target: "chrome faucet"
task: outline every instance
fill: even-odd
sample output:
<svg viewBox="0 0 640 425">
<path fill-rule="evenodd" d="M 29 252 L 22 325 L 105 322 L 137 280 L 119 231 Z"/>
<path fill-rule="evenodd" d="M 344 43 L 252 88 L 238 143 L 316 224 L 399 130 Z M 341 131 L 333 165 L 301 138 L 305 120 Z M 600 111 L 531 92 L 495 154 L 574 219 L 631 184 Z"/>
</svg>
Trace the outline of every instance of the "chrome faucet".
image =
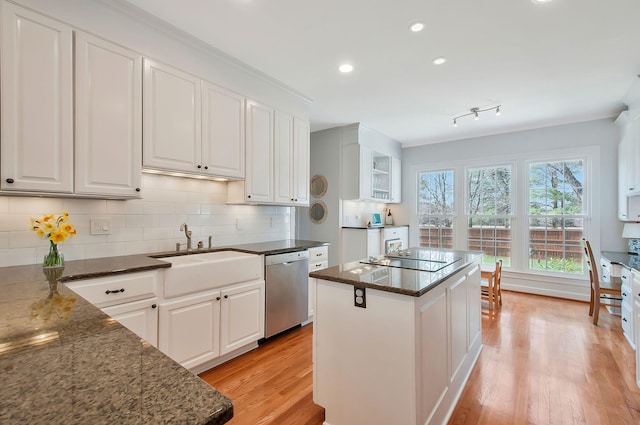
<svg viewBox="0 0 640 425">
<path fill-rule="evenodd" d="M 179 230 L 184 231 L 184 232 L 187 239 L 187 251 L 190 251 L 192 248 L 191 243 L 191 239 L 192 231 L 190 231 L 188 230 L 188 226 L 186 223 L 182 223 Z"/>
</svg>

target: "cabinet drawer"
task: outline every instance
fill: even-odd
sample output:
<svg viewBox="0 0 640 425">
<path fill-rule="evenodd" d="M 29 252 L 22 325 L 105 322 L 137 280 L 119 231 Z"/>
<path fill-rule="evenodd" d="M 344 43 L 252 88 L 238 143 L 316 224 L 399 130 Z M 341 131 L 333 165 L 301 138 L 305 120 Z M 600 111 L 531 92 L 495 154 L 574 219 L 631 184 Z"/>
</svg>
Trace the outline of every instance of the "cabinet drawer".
<svg viewBox="0 0 640 425">
<path fill-rule="evenodd" d="M 148 272 L 127 274 L 67 282 L 66 286 L 93 304 L 99 307 L 104 307 L 155 296 L 157 288 L 157 272 Z"/>
<path fill-rule="evenodd" d="M 310 264 L 319 262 L 328 261 L 328 246 L 322 246 L 320 247 L 308 248 L 309 258 L 309 262 Z"/>
<path fill-rule="evenodd" d="M 623 267 L 619 264 L 613 264 L 609 261 L 601 257 L 600 264 L 602 272 L 602 277 L 603 281 L 607 282 L 611 282 L 611 278 L 620 277 Z"/>
<path fill-rule="evenodd" d="M 620 274 L 622 285 L 624 285 L 628 286 L 629 290 L 631 290 L 633 281 L 633 275 L 630 269 L 623 267 Z"/>
<path fill-rule="evenodd" d="M 314 263 L 310 263 L 309 266 L 309 272 L 314 272 L 312 271 L 320 270 L 324 269 L 328 267 L 328 261 L 321 261 L 323 262 Z"/>
</svg>

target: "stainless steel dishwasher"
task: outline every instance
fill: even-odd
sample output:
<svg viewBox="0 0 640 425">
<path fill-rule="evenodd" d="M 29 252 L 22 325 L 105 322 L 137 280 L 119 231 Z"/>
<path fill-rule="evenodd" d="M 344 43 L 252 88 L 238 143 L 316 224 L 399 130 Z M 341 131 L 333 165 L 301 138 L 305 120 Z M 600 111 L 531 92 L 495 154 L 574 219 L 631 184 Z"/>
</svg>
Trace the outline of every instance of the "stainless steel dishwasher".
<svg viewBox="0 0 640 425">
<path fill-rule="evenodd" d="M 269 337 L 302 323 L 308 319 L 308 251 L 301 251 L 265 256 L 265 279 L 266 297 L 265 320 L 265 338 Z"/>
</svg>

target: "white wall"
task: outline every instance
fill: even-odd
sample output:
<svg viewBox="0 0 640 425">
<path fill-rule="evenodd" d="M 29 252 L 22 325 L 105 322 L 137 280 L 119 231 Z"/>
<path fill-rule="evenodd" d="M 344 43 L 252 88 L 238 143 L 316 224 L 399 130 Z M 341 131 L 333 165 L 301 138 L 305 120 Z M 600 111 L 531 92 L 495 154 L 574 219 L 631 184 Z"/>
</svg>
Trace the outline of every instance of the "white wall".
<svg viewBox="0 0 640 425">
<path fill-rule="evenodd" d="M 531 158 L 542 156 L 546 153 L 570 150 L 574 148 L 585 148 L 598 154 L 593 157 L 594 165 L 593 183 L 596 190 L 592 207 L 593 219 L 590 224 L 591 232 L 590 238 L 596 242 L 594 248 L 597 256 L 600 250 L 619 251 L 626 251 L 627 241 L 621 238 L 622 224 L 617 218 L 617 146 L 619 139 L 619 131 L 612 118 L 537 129 L 422 146 L 412 147 L 403 149 L 403 204 L 393 212 L 397 223 L 414 223 L 415 215 L 414 211 L 416 194 L 416 172 L 420 169 L 464 163 L 475 164 L 497 160 Z M 564 280 L 550 277 L 526 276 L 521 273 L 521 288 L 533 288 L 542 281 L 549 283 L 544 291 L 537 292 L 551 295 L 587 299 L 586 286 L 568 283 Z M 414 245 L 417 241 L 416 235 L 410 240 Z M 415 225 L 409 230 L 415 235 Z M 508 282 L 509 272 L 504 272 Z"/>
<path fill-rule="evenodd" d="M 93 258 L 175 250 L 176 242 L 186 243 L 185 235 L 179 229 L 181 223 L 187 223 L 193 232 L 193 247 L 202 239 L 206 248 L 208 235 L 213 235 L 213 246 L 219 246 L 287 239 L 292 238 L 291 229 L 293 211 L 292 207 L 226 205 L 226 183 L 148 174 L 143 174 L 143 187 L 144 199 L 119 201 L 37 197 L 0 196 L 0 267 L 7 266 L 39 263 L 48 250 L 48 242 L 40 238 L 29 229 L 30 217 L 36 218 L 44 214 L 60 214 L 63 209 L 70 213 L 70 222 L 76 226 L 78 234 L 59 245 L 67 260 Z M 91 217 L 110 217 L 112 221 L 112 233 L 108 235 L 90 235 L 90 221 Z"/>
</svg>

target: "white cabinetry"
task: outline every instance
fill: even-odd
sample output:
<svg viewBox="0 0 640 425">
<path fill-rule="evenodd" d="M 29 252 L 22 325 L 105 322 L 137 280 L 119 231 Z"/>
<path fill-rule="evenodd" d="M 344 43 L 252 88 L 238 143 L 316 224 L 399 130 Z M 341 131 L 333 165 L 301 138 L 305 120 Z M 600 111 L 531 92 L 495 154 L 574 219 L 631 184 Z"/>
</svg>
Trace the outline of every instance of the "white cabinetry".
<svg viewBox="0 0 640 425">
<path fill-rule="evenodd" d="M 201 156 L 201 100 L 200 81 L 197 77 L 171 67 L 145 58 L 144 63 L 144 114 L 143 165 L 147 167 L 192 173 L 197 172 L 202 169 Z"/>
<path fill-rule="evenodd" d="M 75 174 L 75 192 L 80 194 L 131 197 L 139 196 L 141 187 L 142 123 L 142 59 L 140 55 L 93 36 L 78 31 L 75 36 L 76 54 L 76 67 Z"/>
<path fill-rule="evenodd" d="M 402 176 L 401 167 L 401 159 L 399 158 L 392 157 L 391 170 L 391 194 L 390 203 L 401 203 L 401 174 Z"/>
<path fill-rule="evenodd" d="M 245 98 L 240 95 L 205 81 L 203 82 L 202 99 L 202 162 L 210 174 L 235 178 L 244 178 L 245 154 Z"/>
<path fill-rule="evenodd" d="M 244 182 L 229 182 L 228 187 L 228 203 L 250 203 L 288 205 L 309 205 L 309 122 L 253 101 L 247 101 L 246 116 L 246 178 Z"/>
<path fill-rule="evenodd" d="M 274 169 L 275 177 L 274 181 L 275 187 L 274 202 L 278 204 L 303 205 L 309 205 L 309 148 L 309 126 L 308 122 L 279 111 L 275 111 L 275 142 Z"/>
<path fill-rule="evenodd" d="M 318 279 L 313 351 L 314 357 L 313 401 L 325 408 L 326 423 L 339 424 L 445 424 L 481 350 L 480 277 L 478 264 L 472 264 L 432 289 L 421 297 L 415 297 L 377 290 L 371 287 L 365 287 L 366 307 L 362 308 L 354 306 L 354 286 Z M 410 278 L 412 271 L 392 269 L 399 273 L 408 272 L 405 277 Z"/>
<path fill-rule="evenodd" d="M 639 388 L 640 386 L 640 347 L 638 347 L 638 343 L 640 343 L 640 272 L 634 269 L 631 271 L 632 277 L 632 285 L 631 285 L 633 308 L 633 322 L 634 340 L 636 344 L 635 356 L 636 360 L 636 383 Z"/>
<path fill-rule="evenodd" d="M 65 282 L 65 285 L 118 321 L 154 346 L 157 346 L 158 338 L 158 300 L 157 296 L 159 281 L 158 271 L 143 272 L 124 274 Z"/>
<path fill-rule="evenodd" d="M 145 58 L 144 63 L 144 134 L 143 165 L 148 168 L 166 171 L 175 171 L 190 174 L 236 178 L 244 178 L 244 97 L 208 82 L 188 73 Z"/>
<path fill-rule="evenodd" d="M 309 273 L 327 268 L 328 266 L 328 246 L 319 246 L 319 247 L 308 248 L 309 258 Z M 315 303 L 315 296 L 316 278 L 309 277 L 309 302 L 308 306 L 309 318 L 314 317 Z"/>
<path fill-rule="evenodd" d="M 343 147 L 343 163 L 342 198 L 352 200 L 368 200 L 386 203 L 401 203 L 401 159 L 376 152 L 361 144 L 348 144 Z"/>
<path fill-rule="evenodd" d="M 72 57 L 72 30 L 69 26 L 6 2 L 2 3 L 2 33 L 1 106 L 2 110 L 0 164 L 2 178 L 0 184 L 2 190 L 15 191 L 69 193 L 73 192 L 73 80 Z"/>
<path fill-rule="evenodd" d="M 141 188 L 142 109 L 141 56 L 101 39 L 82 32 L 76 32 L 75 53 L 75 100 L 74 104 L 72 29 L 66 25 L 5 2 L 3 8 L 2 89 L 1 189 L 15 192 L 126 198 L 139 197 Z M 74 110 L 75 114 L 75 151 L 74 146 Z"/>
<path fill-rule="evenodd" d="M 273 158 L 274 150 L 274 112 L 273 108 L 251 101 L 247 101 L 246 114 L 246 175 L 244 196 L 246 201 L 260 203 L 273 203 L 274 183 L 274 162 Z"/>
<path fill-rule="evenodd" d="M 387 254 L 387 241 L 400 241 L 403 250 L 409 248 L 409 241 L 408 243 L 409 233 L 408 226 L 398 226 L 396 227 L 386 227 L 382 230 L 382 234 L 380 250 L 382 254 Z"/>
<path fill-rule="evenodd" d="M 185 297 L 178 300 L 164 303 L 160 306 L 159 325 L 160 329 L 159 336 L 159 349 L 186 368 L 194 367 L 219 356 L 220 322 L 220 291 L 216 290 Z"/>
<path fill-rule="evenodd" d="M 159 349 L 185 367 L 193 370 L 212 360 L 258 340 L 264 336 L 264 281 L 259 281 L 225 287 L 179 298 L 179 299 L 163 302 L 160 307 L 159 328 Z"/>
<path fill-rule="evenodd" d="M 621 294 L 622 298 L 621 309 L 621 322 L 623 333 L 626 338 L 632 347 L 635 349 L 636 345 L 635 341 L 634 326 L 633 301 L 633 275 L 631 271 L 625 267 L 623 267 L 621 273 Z"/>
<path fill-rule="evenodd" d="M 221 289 L 222 299 L 220 325 L 220 354 L 224 355 L 258 340 L 264 336 L 265 300 L 265 289 L 264 282 L 254 282 Z"/>
</svg>

